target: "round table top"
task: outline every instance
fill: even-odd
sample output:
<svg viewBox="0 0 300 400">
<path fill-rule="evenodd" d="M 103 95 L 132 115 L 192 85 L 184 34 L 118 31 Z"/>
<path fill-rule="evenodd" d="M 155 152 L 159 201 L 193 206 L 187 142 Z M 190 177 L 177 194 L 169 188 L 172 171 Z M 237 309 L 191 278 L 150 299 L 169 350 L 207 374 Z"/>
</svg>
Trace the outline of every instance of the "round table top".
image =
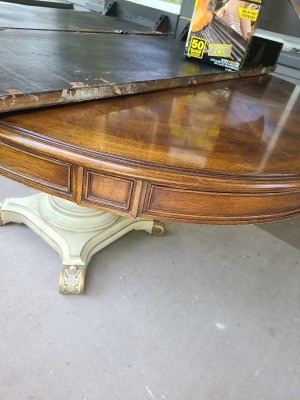
<svg viewBox="0 0 300 400">
<path fill-rule="evenodd" d="M 273 220 L 300 213 L 300 87 L 268 75 L 206 84 L 198 86 L 88 102 L 66 106 L 4 114 L 0 118 L 0 141 L 49 157 L 68 162 L 84 171 L 90 171 L 116 178 L 133 179 L 134 188 L 140 183 L 142 189 L 138 199 L 131 199 L 132 203 L 138 202 L 131 214 L 135 216 L 142 215 L 164 219 L 190 222 L 229 223 L 256 222 L 262 220 Z M 246 209 L 222 215 L 215 207 L 208 210 L 199 207 L 191 214 L 188 209 L 198 198 L 175 194 L 175 189 L 205 194 L 199 197 L 199 202 L 208 201 L 206 193 L 224 195 L 244 193 L 245 205 L 240 202 L 242 208 L 249 207 L 249 195 L 258 197 L 267 194 L 276 196 L 275 212 L 266 207 L 265 203 L 272 201 L 272 197 L 264 198 L 264 207 L 256 207 L 248 216 Z M 91 204 L 112 211 L 120 211 L 114 206 L 109 207 L 91 200 Z M 75 198 L 83 203 L 89 195 L 83 187 L 83 195 L 76 193 Z M 156 199 L 155 212 L 149 207 L 150 191 Z M 188 202 L 182 211 L 173 204 L 181 199 Z M 168 193 L 159 192 L 158 187 L 171 188 Z M 169 204 L 166 211 L 164 207 L 164 194 Z M 90 199 L 97 193 L 98 182 Z M 238 201 L 231 206 L 237 208 Z M 279 200 L 278 194 L 284 196 Z"/>
</svg>

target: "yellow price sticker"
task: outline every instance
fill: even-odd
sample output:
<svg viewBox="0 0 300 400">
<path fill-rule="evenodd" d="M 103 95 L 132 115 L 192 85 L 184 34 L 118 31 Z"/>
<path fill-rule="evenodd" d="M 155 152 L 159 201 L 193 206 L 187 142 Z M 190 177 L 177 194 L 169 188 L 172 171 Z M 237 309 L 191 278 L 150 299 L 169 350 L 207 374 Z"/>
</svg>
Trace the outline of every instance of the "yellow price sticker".
<svg viewBox="0 0 300 400">
<path fill-rule="evenodd" d="M 231 55 L 232 49 L 232 45 L 230 44 L 210 44 L 208 50 L 208 56 L 219 57 L 229 58 Z"/>
<path fill-rule="evenodd" d="M 250 20 L 255 22 L 257 20 L 259 12 L 259 10 L 255 10 L 244 8 L 239 8 L 239 15 L 241 19 L 245 19 Z"/>
<path fill-rule="evenodd" d="M 188 50 L 188 55 L 192 57 L 199 58 L 199 59 L 203 58 L 204 53 L 206 46 L 206 40 L 195 36 L 192 36 L 190 42 L 190 44 Z"/>
</svg>

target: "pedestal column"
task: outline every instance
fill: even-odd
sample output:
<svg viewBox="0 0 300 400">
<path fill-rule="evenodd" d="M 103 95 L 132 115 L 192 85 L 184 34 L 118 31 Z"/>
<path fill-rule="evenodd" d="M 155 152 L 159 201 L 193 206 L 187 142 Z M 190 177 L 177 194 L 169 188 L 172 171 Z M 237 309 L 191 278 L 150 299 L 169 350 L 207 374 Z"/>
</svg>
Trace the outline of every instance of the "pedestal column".
<svg viewBox="0 0 300 400">
<path fill-rule="evenodd" d="M 94 254 L 106 246 L 132 230 L 144 230 L 155 235 L 162 235 L 165 230 L 164 224 L 150 220 L 127 218 L 80 206 L 74 203 L 48 194 L 41 193 L 36 195 L 19 199 L 11 198 L 0 204 L 0 226 L 12 222 L 25 224 L 41 237 L 61 255 L 62 265 L 59 282 L 59 292 L 64 293 L 81 294 L 84 290 L 84 281 L 87 265 Z"/>
</svg>

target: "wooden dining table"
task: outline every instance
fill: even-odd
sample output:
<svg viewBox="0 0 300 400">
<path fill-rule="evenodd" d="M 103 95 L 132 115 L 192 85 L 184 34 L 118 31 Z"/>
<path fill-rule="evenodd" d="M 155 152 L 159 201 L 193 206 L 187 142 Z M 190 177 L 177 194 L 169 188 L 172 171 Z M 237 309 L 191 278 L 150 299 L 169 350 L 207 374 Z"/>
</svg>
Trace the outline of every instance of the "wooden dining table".
<svg viewBox="0 0 300 400">
<path fill-rule="evenodd" d="M 84 277 L 87 265 L 93 254 L 132 229 L 143 229 L 158 235 L 164 233 L 166 221 L 202 224 L 253 224 L 279 220 L 300 214 L 300 87 L 267 74 L 193 86 L 32 110 L 5 113 L 0 116 L 0 174 L 41 191 L 36 195 L 20 199 L 7 199 L 0 202 L 0 225 L 11 222 L 24 223 L 45 239 L 63 257 L 59 285 L 61 293 L 82 293 L 84 289 Z"/>
</svg>

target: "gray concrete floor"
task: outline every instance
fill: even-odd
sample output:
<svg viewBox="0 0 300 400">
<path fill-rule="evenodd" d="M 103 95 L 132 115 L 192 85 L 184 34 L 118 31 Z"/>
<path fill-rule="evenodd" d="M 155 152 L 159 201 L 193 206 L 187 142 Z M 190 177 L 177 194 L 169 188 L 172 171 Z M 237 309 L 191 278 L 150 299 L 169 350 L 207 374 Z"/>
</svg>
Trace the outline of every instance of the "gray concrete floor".
<svg viewBox="0 0 300 400">
<path fill-rule="evenodd" d="M 59 255 L 25 226 L 12 224 L 2 227 L 0 231 L 1 306 L 0 323 L 0 400 L 157 400 L 161 399 L 182 400 L 300 400 L 300 286 L 300 217 L 286 221 L 258 226 L 243 226 L 227 227 L 168 224 L 169 233 L 164 237 L 153 237 L 144 232 L 132 232 L 94 256 L 90 264 L 85 296 L 67 296 L 58 294 L 57 288 L 60 265 Z M 35 191 L 0 177 L 0 198 L 30 195 Z"/>
</svg>

